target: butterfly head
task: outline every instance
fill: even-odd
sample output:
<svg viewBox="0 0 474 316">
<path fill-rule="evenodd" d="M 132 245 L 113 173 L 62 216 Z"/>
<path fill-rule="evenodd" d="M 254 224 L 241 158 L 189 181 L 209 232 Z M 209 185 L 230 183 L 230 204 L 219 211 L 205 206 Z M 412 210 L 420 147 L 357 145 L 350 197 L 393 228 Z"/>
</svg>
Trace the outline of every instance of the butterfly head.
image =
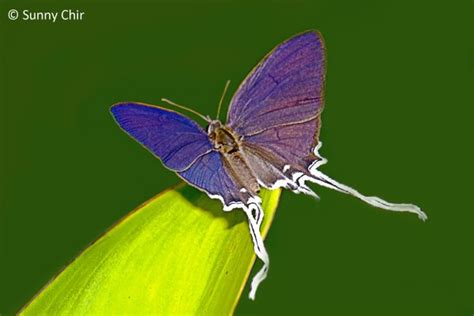
<svg viewBox="0 0 474 316">
<path fill-rule="evenodd" d="M 207 131 L 209 135 L 219 129 L 223 127 L 223 124 L 218 120 L 211 120 L 209 123 L 207 130 Z"/>
</svg>

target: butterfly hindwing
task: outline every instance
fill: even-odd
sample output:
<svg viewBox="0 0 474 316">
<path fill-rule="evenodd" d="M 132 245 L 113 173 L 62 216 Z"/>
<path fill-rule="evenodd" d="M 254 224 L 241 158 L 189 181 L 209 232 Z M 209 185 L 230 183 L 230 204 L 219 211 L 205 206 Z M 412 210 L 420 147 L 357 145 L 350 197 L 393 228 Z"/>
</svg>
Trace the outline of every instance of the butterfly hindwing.
<svg viewBox="0 0 474 316">
<path fill-rule="evenodd" d="M 243 206 L 249 203 L 259 201 L 259 197 L 255 196 L 240 183 L 233 173 L 220 153 L 216 151 L 212 151 L 200 157 L 187 169 L 178 173 L 183 179 L 207 193 L 211 198 L 219 198 L 223 203 L 226 210 L 230 210 L 237 205 Z"/>
<path fill-rule="evenodd" d="M 261 184 L 268 188 L 287 187 L 295 189 L 296 184 L 291 182 L 292 176 L 295 172 L 303 173 L 307 173 L 310 166 L 321 159 L 314 152 L 314 135 L 318 130 L 320 122 L 319 117 L 315 119 L 302 123 L 277 127 L 272 128 L 255 135 L 246 137 L 242 145 L 242 150 L 246 153 L 249 163 L 256 171 L 261 182 Z M 263 161 L 269 165 L 266 169 L 259 166 Z M 307 137 L 301 137 L 301 135 L 307 135 Z"/>
</svg>

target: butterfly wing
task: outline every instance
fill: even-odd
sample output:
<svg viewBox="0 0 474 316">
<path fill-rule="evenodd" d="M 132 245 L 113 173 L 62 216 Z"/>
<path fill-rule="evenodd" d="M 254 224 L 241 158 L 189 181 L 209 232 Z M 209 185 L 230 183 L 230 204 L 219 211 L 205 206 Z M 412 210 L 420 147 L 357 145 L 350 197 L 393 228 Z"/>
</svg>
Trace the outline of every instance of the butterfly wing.
<svg viewBox="0 0 474 316">
<path fill-rule="evenodd" d="M 123 130 L 159 158 L 167 168 L 176 171 L 184 170 L 190 166 L 196 159 L 212 150 L 212 146 L 205 131 L 196 123 L 190 119 L 176 112 L 154 106 L 137 103 L 120 103 L 112 106 L 111 111 L 116 121 Z"/>
<path fill-rule="evenodd" d="M 257 172 L 262 185 L 272 188 L 284 186 L 295 189 L 297 185 L 291 179 L 290 174 L 307 170 L 310 164 L 319 159 L 314 152 L 318 142 L 320 123 L 320 115 L 323 108 L 323 95 L 325 75 L 325 51 L 322 37 L 318 31 L 309 31 L 293 37 L 279 45 L 266 56 L 254 69 L 243 82 L 232 99 L 228 115 L 228 125 L 243 137 L 243 149 L 250 163 Z"/>
</svg>

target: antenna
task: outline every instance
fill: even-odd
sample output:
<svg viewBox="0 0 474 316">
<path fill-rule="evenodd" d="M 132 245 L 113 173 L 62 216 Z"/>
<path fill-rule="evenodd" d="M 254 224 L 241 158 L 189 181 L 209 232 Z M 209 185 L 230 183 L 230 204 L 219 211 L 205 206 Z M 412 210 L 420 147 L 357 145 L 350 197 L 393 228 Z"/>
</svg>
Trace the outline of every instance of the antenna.
<svg viewBox="0 0 474 316">
<path fill-rule="evenodd" d="M 209 118 L 194 110 L 186 107 L 182 105 L 175 103 L 165 98 L 163 98 L 160 100 L 176 107 L 186 110 L 200 117 L 206 121 L 208 122 L 212 121 Z"/>
<path fill-rule="evenodd" d="M 219 102 L 216 118 L 218 120 L 219 118 L 221 107 L 222 104 L 227 90 L 229 85 L 230 85 L 230 80 L 227 80 L 224 90 Z"/>
</svg>

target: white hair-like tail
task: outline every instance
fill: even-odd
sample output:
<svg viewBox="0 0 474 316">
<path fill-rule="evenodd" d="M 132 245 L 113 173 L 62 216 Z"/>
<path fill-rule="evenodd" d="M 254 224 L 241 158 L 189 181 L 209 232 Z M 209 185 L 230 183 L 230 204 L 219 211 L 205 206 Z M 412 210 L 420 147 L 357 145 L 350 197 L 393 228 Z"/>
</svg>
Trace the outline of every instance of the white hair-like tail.
<svg viewBox="0 0 474 316">
<path fill-rule="evenodd" d="M 318 170 L 313 170 L 311 173 L 312 176 L 303 176 L 300 181 L 303 181 L 307 180 L 318 184 L 325 187 L 344 193 L 354 196 L 367 203 L 375 207 L 391 211 L 400 212 L 408 212 L 412 213 L 417 214 L 419 218 L 423 221 L 427 219 L 427 215 L 417 206 L 413 204 L 405 203 L 391 203 L 384 200 L 376 196 L 366 196 L 360 193 L 356 190 L 344 184 L 342 184 L 331 178 Z"/>
<path fill-rule="evenodd" d="M 254 251 L 258 258 L 263 262 L 263 266 L 257 274 L 253 278 L 251 283 L 251 287 L 249 295 L 249 298 L 253 300 L 255 299 L 256 292 L 260 284 L 266 277 L 268 272 L 269 266 L 269 257 L 264 244 L 262 235 L 261 235 L 260 230 L 261 222 L 262 224 L 264 214 L 260 203 L 252 203 L 243 209 L 246 215 L 247 215 L 249 227 L 254 247 Z"/>
<path fill-rule="evenodd" d="M 427 215 L 417 206 L 413 204 L 403 203 L 391 203 L 375 196 L 366 196 L 354 189 L 331 178 L 319 170 L 317 168 L 328 161 L 324 157 L 314 162 L 308 169 L 310 176 L 302 173 L 297 173 L 293 174 L 293 180 L 298 183 L 299 188 L 298 191 L 307 194 L 313 195 L 314 193 L 309 187 L 305 185 L 305 181 L 309 181 L 334 190 L 354 196 L 367 203 L 378 208 L 398 212 L 407 212 L 417 214 L 419 218 L 423 221 L 427 219 Z M 321 157 L 319 154 L 319 150 L 323 142 L 319 142 L 314 151 L 317 157 Z"/>
</svg>

